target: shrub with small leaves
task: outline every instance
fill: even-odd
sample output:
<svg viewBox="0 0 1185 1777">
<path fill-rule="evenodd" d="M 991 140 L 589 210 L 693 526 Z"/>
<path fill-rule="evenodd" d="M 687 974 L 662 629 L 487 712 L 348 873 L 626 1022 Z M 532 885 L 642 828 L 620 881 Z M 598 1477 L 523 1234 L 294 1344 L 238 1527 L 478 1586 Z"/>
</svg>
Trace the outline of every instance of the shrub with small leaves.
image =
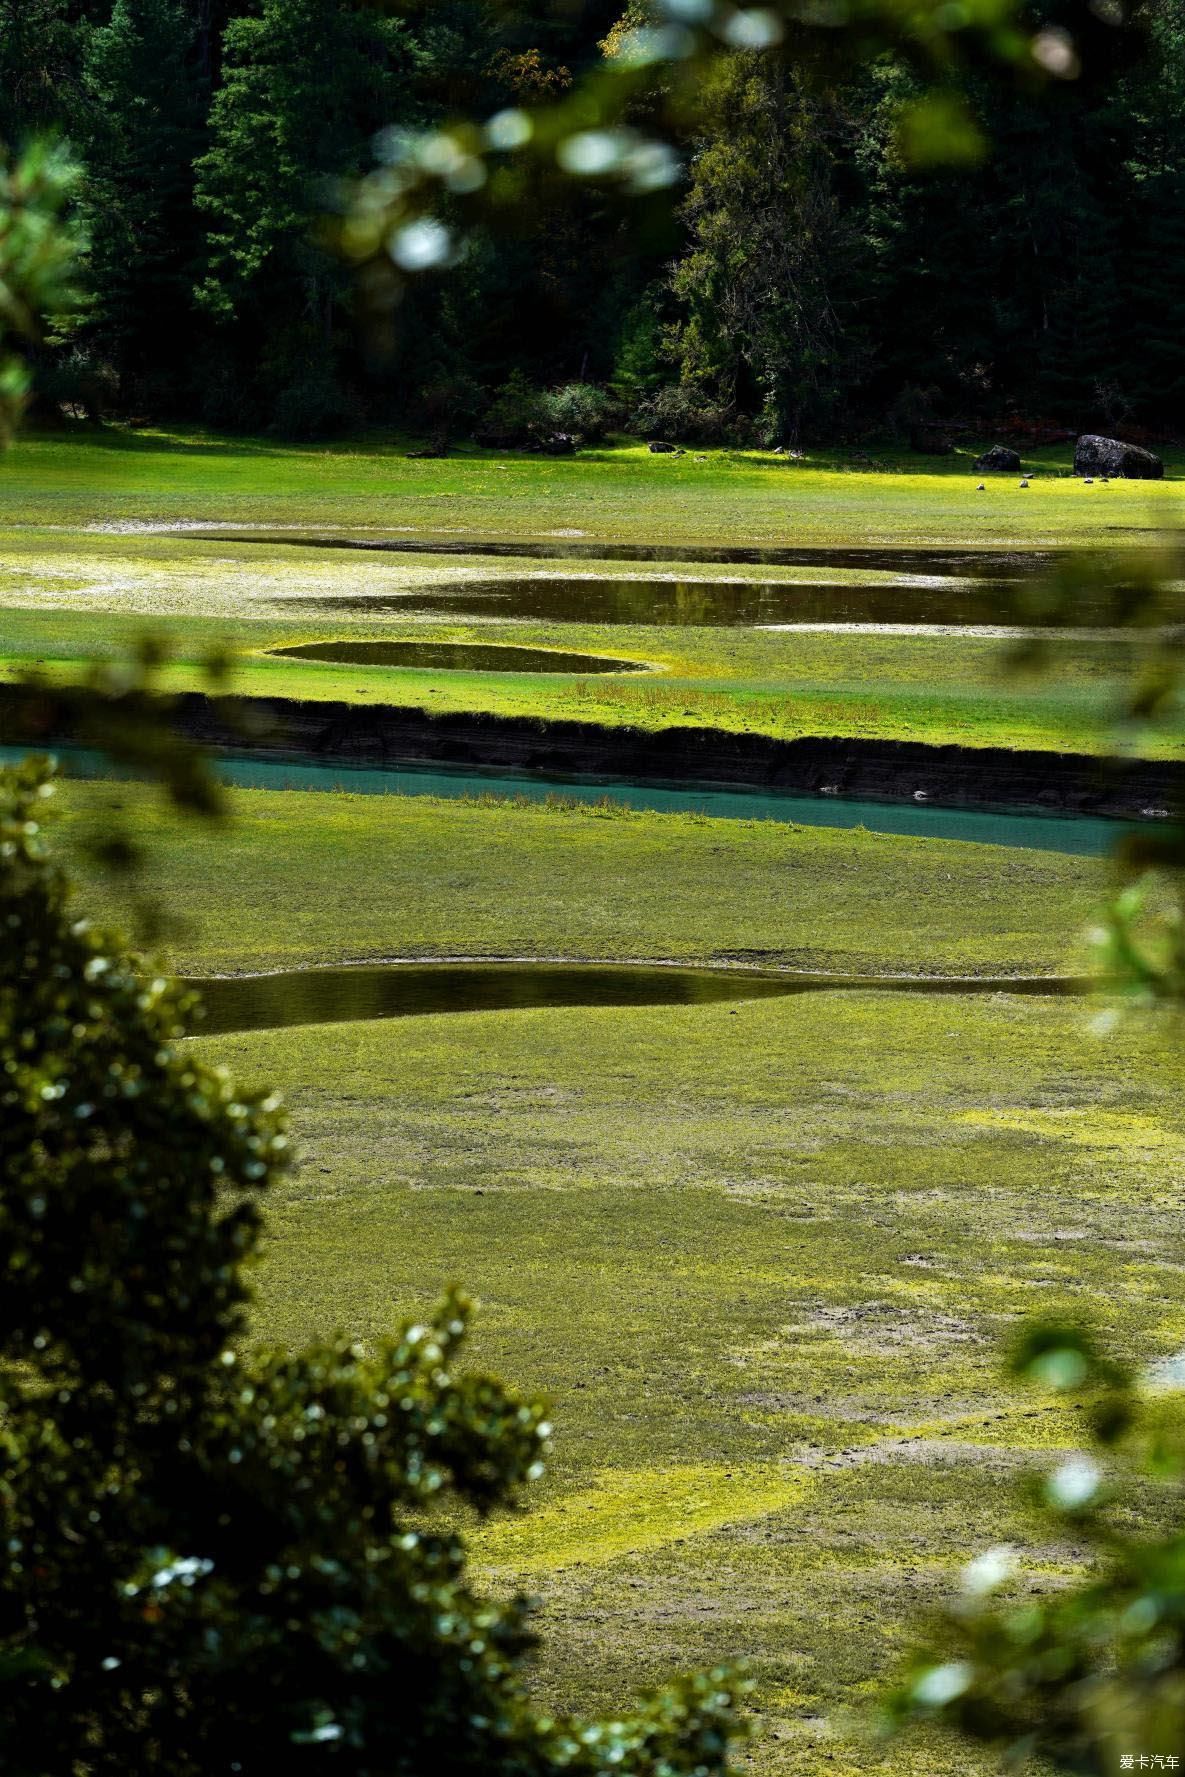
<svg viewBox="0 0 1185 1777">
<path fill-rule="evenodd" d="M 605 1725 L 545 1717 L 528 1702 L 522 1668 L 533 1643 L 525 1601 L 491 1603 L 471 1586 L 459 1524 L 462 1514 L 508 1504 L 539 1472 L 548 1428 L 541 1407 L 458 1365 L 469 1311 L 461 1296 L 370 1352 L 349 1341 L 256 1356 L 245 1346 L 246 1271 L 260 1236 L 262 1195 L 288 1164 L 288 1139 L 277 1098 L 243 1091 L 185 1044 L 196 1002 L 72 911 L 68 883 L 49 858 L 41 827 L 54 782 L 45 762 L 0 774 L 0 1568 L 0 1773 L 163 1772 L 179 1777 L 323 1770 L 388 1777 L 526 1777 L 556 1772 L 710 1777 L 727 1769 L 735 1691 L 722 1671 L 685 1681 Z"/>
<path fill-rule="evenodd" d="M 474 433 L 479 443 L 497 449 L 513 449 L 522 448 L 547 430 L 550 424 L 546 396 L 531 385 L 521 371 L 515 370 L 494 395 Z"/>
<path fill-rule="evenodd" d="M 573 436 L 584 443 L 596 444 L 603 441 L 617 413 L 613 400 L 602 390 L 593 385 L 577 383 L 565 385 L 550 392 L 544 398 L 545 413 L 555 431 Z"/>
</svg>

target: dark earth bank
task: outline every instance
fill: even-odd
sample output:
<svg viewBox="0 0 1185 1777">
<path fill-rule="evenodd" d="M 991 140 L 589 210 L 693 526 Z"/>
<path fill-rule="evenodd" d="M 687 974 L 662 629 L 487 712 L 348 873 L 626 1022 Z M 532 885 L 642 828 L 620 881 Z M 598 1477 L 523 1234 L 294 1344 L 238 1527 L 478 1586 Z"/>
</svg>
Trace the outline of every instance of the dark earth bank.
<svg viewBox="0 0 1185 1777">
<path fill-rule="evenodd" d="M 405 762 L 432 762 L 543 773 L 563 777 L 706 786 L 732 785 L 882 802 L 911 801 L 974 809 L 1025 809 L 1101 815 L 1130 820 L 1158 819 L 1185 801 L 1185 763 L 996 748 L 932 747 L 917 742 L 829 737 L 785 739 L 704 728 L 674 727 L 652 731 L 579 722 L 345 703 L 340 701 L 214 697 L 188 692 L 171 701 L 171 719 L 182 734 L 206 746 L 249 752 L 265 758 L 302 758 L 324 763 L 390 766 Z M 75 697 L 9 686 L 0 688 L 0 741 L 33 746 L 88 740 Z"/>
</svg>

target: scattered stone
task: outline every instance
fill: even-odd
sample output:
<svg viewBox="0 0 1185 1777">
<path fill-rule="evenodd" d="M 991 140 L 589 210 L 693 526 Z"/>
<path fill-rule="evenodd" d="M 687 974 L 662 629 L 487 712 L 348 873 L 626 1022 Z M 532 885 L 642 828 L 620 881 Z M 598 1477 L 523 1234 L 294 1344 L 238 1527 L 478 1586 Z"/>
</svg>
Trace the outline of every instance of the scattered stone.
<svg viewBox="0 0 1185 1777">
<path fill-rule="evenodd" d="M 975 460 L 973 467 L 978 471 L 1020 472 L 1022 466 L 1020 454 L 1011 448 L 996 444 Z"/>
<path fill-rule="evenodd" d="M 684 455 L 684 451 L 676 445 L 665 441 L 652 440 L 647 442 L 648 451 L 653 454 Z"/>
<path fill-rule="evenodd" d="M 1074 472 L 1082 476 L 1098 474 L 1108 477 L 1156 480 L 1163 479 L 1163 461 L 1152 452 L 1142 447 L 1098 435 L 1089 434 L 1078 437 L 1075 448 Z"/>
</svg>

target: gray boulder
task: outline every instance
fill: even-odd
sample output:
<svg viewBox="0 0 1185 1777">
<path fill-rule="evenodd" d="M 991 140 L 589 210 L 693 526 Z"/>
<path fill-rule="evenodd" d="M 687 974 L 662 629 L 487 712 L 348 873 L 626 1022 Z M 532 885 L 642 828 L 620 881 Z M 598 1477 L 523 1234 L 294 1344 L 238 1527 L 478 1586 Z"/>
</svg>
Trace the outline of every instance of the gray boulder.
<svg viewBox="0 0 1185 1777">
<path fill-rule="evenodd" d="M 1141 447 L 1099 435 L 1083 435 L 1077 439 L 1075 448 L 1074 473 L 1081 475 L 1097 475 L 1116 478 L 1157 480 L 1163 478 L 1164 470 L 1161 458 Z"/>
<path fill-rule="evenodd" d="M 1001 445 L 995 445 L 976 459 L 973 466 L 978 472 L 995 471 L 1016 473 L 1021 470 L 1021 457 L 1017 451 Z"/>
<path fill-rule="evenodd" d="M 654 454 L 662 454 L 681 455 L 686 453 L 679 446 L 665 441 L 652 440 L 647 443 L 648 451 Z"/>
</svg>

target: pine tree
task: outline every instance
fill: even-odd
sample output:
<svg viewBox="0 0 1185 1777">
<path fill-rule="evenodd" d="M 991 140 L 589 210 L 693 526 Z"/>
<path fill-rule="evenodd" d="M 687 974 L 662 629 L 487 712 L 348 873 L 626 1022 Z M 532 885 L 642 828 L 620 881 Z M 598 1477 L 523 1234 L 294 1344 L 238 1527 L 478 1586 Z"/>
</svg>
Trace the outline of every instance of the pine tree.
<svg viewBox="0 0 1185 1777">
<path fill-rule="evenodd" d="M 40 133 L 76 123 L 81 97 L 80 83 L 81 35 L 73 10 L 65 0 L 0 0 L 0 146 L 18 152 Z"/>
<path fill-rule="evenodd" d="M 409 42 L 400 23 L 355 0 L 264 0 L 259 16 L 236 18 L 224 35 L 222 83 L 210 111 L 211 147 L 197 164 L 197 200 L 207 220 L 207 267 L 199 298 L 209 313 L 224 324 L 235 323 L 237 361 L 251 364 L 260 396 L 273 410 L 277 395 L 286 390 L 295 421 L 303 399 L 311 428 L 331 415 L 334 346 L 348 287 L 346 276 L 312 238 L 314 217 L 327 206 L 331 183 L 369 170 L 375 133 L 398 122 L 409 62 Z"/>
<path fill-rule="evenodd" d="M 191 165 L 201 141 L 202 91 L 193 55 L 195 29 L 179 0 L 115 0 L 109 23 L 87 34 L 82 79 L 90 124 L 85 146 L 86 175 L 82 193 L 82 210 L 91 243 L 89 272 L 94 296 L 87 337 L 120 371 L 124 405 L 158 404 L 188 356 L 180 343 L 193 338 L 192 285 L 198 241 Z"/>
</svg>

